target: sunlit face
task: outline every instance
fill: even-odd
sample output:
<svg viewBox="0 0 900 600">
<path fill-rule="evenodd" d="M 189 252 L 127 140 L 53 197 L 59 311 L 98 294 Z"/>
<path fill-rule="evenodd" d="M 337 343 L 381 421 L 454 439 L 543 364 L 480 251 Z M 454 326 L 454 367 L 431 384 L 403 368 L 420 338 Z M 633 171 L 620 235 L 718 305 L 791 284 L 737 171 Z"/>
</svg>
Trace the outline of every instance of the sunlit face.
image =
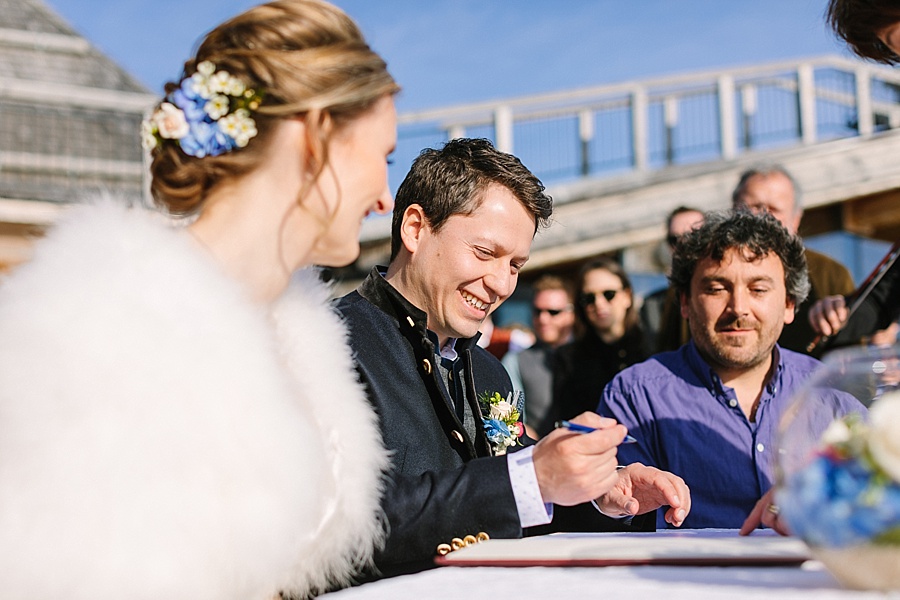
<svg viewBox="0 0 900 600">
<path fill-rule="evenodd" d="M 797 233 L 802 215 L 795 211 L 794 190 L 790 180 L 781 173 L 773 173 L 766 175 L 755 175 L 746 182 L 743 205 L 755 214 L 770 213 L 788 229 L 793 234 Z"/>
<path fill-rule="evenodd" d="M 535 228 L 535 218 L 506 187 L 491 184 L 484 192 L 479 206 L 471 215 L 457 214 L 448 218 L 437 232 L 421 219 L 421 207 L 413 204 L 404 215 L 401 231 L 404 251 L 410 255 L 396 278 L 389 270 L 389 280 L 411 302 L 426 312 L 428 328 L 437 334 L 442 345 L 450 338 L 468 338 L 474 336 L 489 313 L 513 293 L 521 269 L 528 259 Z"/>
<path fill-rule="evenodd" d="M 535 335 L 542 342 L 551 346 L 556 346 L 567 341 L 572 332 L 575 317 L 573 307 L 565 290 L 559 289 L 545 289 L 535 293 L 532 303 L 532 309 L 533 313 L 532 322 Z"/>
<path fill-rule="evenodd" d="M 603 268 L 599 268 L 587 272 L 584 277 L 580 296 L 586 317 L 590 324 L 601 337 L 607 341 L 620 339 L 624 334 L 626 314 L 633 301 L 631 291 L 624 289 L 623 283 L 618 276 Z M 585 301 L 593 295 L 593 302 Z M 611 300 L 606 296 L 613 296 Z"/>
<path fill-rule="evenodd" d="M 328 145 L 328 164 L 319 177 L 312 193 L 318 196 L 306 199 L 311 207 L 321 202 L 328 212 L 326 228 L 315 242 L 310 263 L 326 266 L 345 266 L 359 256 L 359 233 L 363 219 L 372 212 L 383 214 L 389 212 L 393 205 L 387 177 L 387 161 L 396 144 L 396 113 L 392 97 L 386 95 L 364 114 L 336 131 Z"/>
<path fill-rule="evenodd" d="M 881 30 L 876 33 L 877 37 L 892 51 L 896 54 L 900 56 L 900 21 L 898 21 Z"/>
<path fill-rule="evenodd" d="M 749 261 L 740 250 L 728 249 L 720 262 L 709 258 L 702 259 L 697 265 L 690 283 L 690 296 L 681 298 L 682 316 L 688 319 L 691 334 L 701 354 L 720 375 L 738 370 L 747 370 L 759 366 L 767 367 L 774 346 L 785 324 L 794 321 L 794 303 L 788 299 L 785 284 L 785 273 L 780 258 L 774 253 Z"/>
</svg>

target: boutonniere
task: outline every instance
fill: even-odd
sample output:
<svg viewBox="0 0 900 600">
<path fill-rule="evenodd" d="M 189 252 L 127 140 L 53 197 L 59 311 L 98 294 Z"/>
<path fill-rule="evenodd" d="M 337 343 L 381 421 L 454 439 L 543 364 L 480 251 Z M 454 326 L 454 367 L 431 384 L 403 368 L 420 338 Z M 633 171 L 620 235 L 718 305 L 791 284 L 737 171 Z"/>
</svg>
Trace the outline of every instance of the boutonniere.
<svg viewBox="0 0 900 600">
<path fill-rule="evenodd" d="M 524 432 L 524 426 L 521 420 L 524 402 L 524 392 L 512 392 L 504 399 L 498 391 L 492 394 L 485 392 L 479 398 L 479 404 L 481 408 L 484 421 L 484 428 L 486 436 L 492 447 L 495 455 L 505 455 L 508 448 L 519 443 L 518 439 Z"/>
</svg>

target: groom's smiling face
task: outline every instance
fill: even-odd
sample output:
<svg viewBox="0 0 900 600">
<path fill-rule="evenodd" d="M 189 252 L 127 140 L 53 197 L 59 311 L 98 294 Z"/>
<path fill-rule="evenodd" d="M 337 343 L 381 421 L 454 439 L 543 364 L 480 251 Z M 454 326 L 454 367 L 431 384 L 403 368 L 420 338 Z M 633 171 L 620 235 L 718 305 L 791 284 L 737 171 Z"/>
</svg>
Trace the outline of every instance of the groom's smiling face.
<svg viewBox="0 0 900 600">
<path fill-rule="evenodd" d="M 521 270 L 528 258 L 535 229 L 535 218 L 507 188 L 493 184 L 484 191 L 479 205 L 472 213 L 452 215 L 436 233 L 426 224 L 411 238 L 403 240 L 412 257 L 405 268 L 403 294 L 414 304 L 426 312 L 428 328 L 436 333 L 442 345 L 450 338 L 468 338 L 474 336 L 489 313 L 513 293 Z"/>
</svg>

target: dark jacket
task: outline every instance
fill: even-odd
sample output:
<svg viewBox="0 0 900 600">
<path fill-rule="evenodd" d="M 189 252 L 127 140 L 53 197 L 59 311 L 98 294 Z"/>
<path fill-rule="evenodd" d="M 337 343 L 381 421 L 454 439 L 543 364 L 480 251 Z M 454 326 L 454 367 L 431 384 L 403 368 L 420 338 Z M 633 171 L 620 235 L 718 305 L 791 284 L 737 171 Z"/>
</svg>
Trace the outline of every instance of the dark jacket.
<svg viewBox="0 0 900 600">
<path fill-rule="evenodd" d="M 829 349 L 858 344 L 865 338 L 872 335 L 877 331 L 885 328 L 900 317 L 900 260 L 895 260 L 878 283 L 865 298 L 840 332 L 826 343 L 824 348 Z M 848 298 L 848 304 L 852 304 L 853 298 Z"/>
<path fill-rule="evenodd" d="M 379 416 L 385 444 L 393 453 L 393 469 L 383 504 L 390 531 L 385 547 L 375 560 L 384 576 L 430 568 L 438 545 L 481 532 L 497 538 L 517 538 L 522 534 L 505 457 L 493 457 L 483 430 L 476 397 L 483 392 L 498 392 L 504 397 L 513 389 L 508 376 L 498 360 L 475 344 L 477 338 L 457 341 L 456 348 L 464 367 L 466 395 L 476 422 L 476 435 L 473 440 L 458 418 L 434 361 L 435 345 L 427 333 L 425 313 L 408 302 L 375 269 L 357 290 L 341 298 L 336 305 L 346 322 L 362 382 L 367 386 L 369 397 Z"/>
<path fill-rule="evenodd" d="M 807 348 L 817 335 L 809 323 L 808 317 L 810 309 L 815 302 L 827 296 L 834 295 L 846 295 L 852 293 L 855 287 L 852 277 L 846 267 L 826 255 L 807 249 L 806 256 L 811 288 L 807 299 L 797 307 L 794 322 L 785 325 L 778 341 L 779 346 L 801 353 L 810 354 Z M 821 357 L 821 349 L 811 352 L 814 357 Z"/>
<path fill-rule="evenodd" d="M 601 339 L 592 328 L 588 328 L 584 335 L 577 340 L 560 348 L 557 352 L 553 372 L 553 410 L 557 419 L 570 419 L 585 411 L 596 411 L 604 388 L 619 372 L 632 365 L 645 360 L 648 356 L 640 327 L 635 326 L 628 330 L 622 338 L 614 343 L 608 344 Z"/>
<path fill-rule="evenodd" d="M 492 456 L 475 399 L 484 392 L 498 392 L 504 397 L 512 388 L 508 375 L 498 360 L 476 344 L 477 337 L 455 343 L 464 369 L 466 392 L 476 423 L 476 437 L 471 439 L 455 412 L 434 362 L 434 343 L 426 330 L 426 315 L 385 281 L 375 268 L 357 290 L 338 300 L 337 308 L 346 321 L 360 376 L 380 419 L 385 444 L 393 453 L 393 465 L 383 503 L 389 529 L 386 545 L 376 557 L 377 573 L 370 578 L 419 571 L 433 566 L 437 545 L 485 531 L 491 538 L 519 538 L 523 532 L 509 478 L 506 457 Z M 597 513 L 589 504 L 573 509 L 556 506 L 553 526 L 558 521 L 586 530 L 622 530 L 622 525 Z M 535 534 L 548 531 L 545 527 L 534 530 Z"/>
</svg>

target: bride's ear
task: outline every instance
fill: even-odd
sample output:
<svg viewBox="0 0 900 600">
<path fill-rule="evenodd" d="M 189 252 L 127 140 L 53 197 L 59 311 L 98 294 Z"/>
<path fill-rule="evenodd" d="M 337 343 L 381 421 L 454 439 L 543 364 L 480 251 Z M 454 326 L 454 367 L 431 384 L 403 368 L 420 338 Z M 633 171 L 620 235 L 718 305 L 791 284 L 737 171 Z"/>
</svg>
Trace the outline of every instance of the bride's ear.
<svg viewBox="0 0 900 600">
<path fill-rule="evenodd" d="M 305 157 L 305 166 L 310 174 L 317 178 L 327 163 L 328 157 L 327 147 L 329 139 L 333 130 L 333 122 L 330 115 L 327 111 L 313 110 L 299 119 L 304 126 L 304 134 L 303 138 Z"/>
</svg>

